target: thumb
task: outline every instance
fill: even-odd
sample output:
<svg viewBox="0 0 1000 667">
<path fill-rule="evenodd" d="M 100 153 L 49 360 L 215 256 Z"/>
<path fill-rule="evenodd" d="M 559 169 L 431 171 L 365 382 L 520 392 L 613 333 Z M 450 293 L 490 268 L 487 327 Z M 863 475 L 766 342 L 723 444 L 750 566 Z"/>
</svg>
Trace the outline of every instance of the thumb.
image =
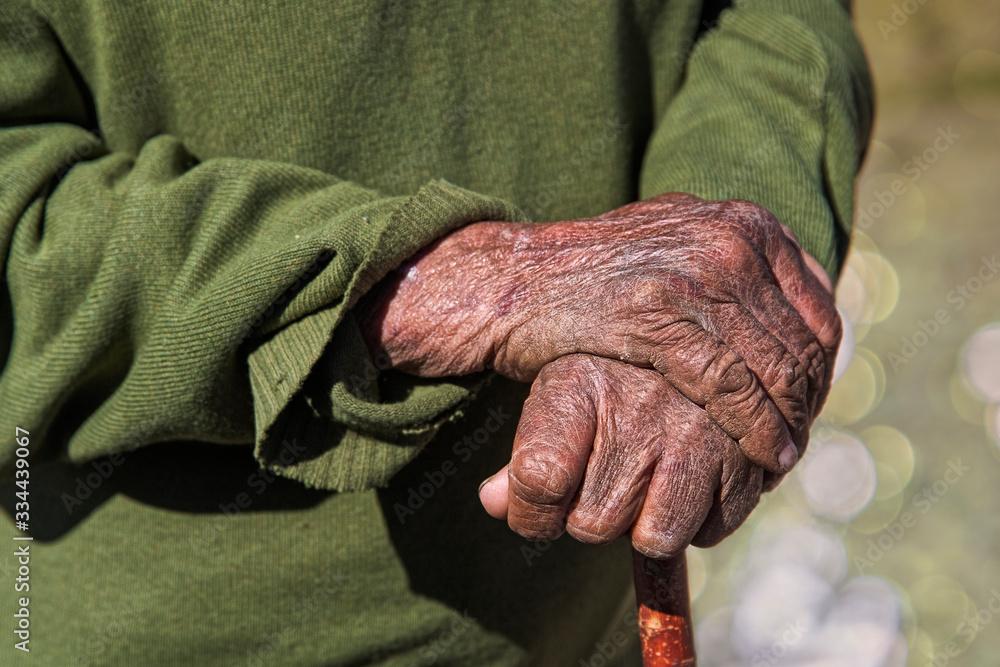
<svg viewBox="0 0 1000 667">
<path fill-rule="evenodd" d="M 487 513 L 495 519 L 506 520 L 508 512 L 508 466 L 506 466 L 482 483 L 479 490 L 479 498 Z"/>
</svg>

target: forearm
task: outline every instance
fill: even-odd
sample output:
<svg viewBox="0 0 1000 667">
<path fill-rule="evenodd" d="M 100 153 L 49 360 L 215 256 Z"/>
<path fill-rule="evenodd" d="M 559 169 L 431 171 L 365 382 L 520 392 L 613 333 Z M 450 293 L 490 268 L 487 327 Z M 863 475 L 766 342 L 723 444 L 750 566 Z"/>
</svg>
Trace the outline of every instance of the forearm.
<svg viewBox="0 0 1000 667">
<path fill-rule="evenodd" d="M 497 280 L 508 267 L 510 252 L 527 233 L 525 223 L 477 222 L 457 229 L 427 247 L 389 274 L 366 295 L 354 309 L 370 351 L 391 363 L 391 367 L 420 376 L 435 377 L 466 374 L 490 368 L 493 360 L 498 311 Z"/>
<path fill-rule="evenodd" d="M 357 309 L 370 349 L 384 353 L 393 367 L 423 376 L 458 375 L 490 368 L 516 380 L 531 381 L 545 364 L 571 353 L 591 354 L 659 370 L 682 394 L 699 406 L 749 453 L 751 459 L 770 470 L 787 471 L 805 445 L 815 406 L 823 402 L 839 337 L 839 322 L 830 295 L 809 268 L 801 250 L 768 212 L 746 201 L 708 202 L 688 195 L 673 194 L 631 204 L 596 218 L 534 225 L 481 222 L 450 233 L 385 280 Z"/>
</svg>

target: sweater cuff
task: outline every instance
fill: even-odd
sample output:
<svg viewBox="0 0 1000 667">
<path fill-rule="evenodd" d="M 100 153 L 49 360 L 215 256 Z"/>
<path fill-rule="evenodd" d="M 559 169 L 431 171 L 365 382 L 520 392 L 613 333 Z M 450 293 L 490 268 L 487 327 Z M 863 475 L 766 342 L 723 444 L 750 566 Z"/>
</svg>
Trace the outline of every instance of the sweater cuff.
<svg viewBox="0 0 1000 667">
<path fill-rule="evenodd" d="M 393 371 L 381 371 L 369 353 L 350 309 L 384 276 L 431 242 L 462 225 L 485 220 L 517 222 L 527 219 L 516 207 L 497 199 L 477 194 L 441 180 L 428 184 L 389 215 L 340 300 L 299 319 L 278 330 L 250 353 L 248 361 L 254 403 L 256 439 L 255 455 L 260 464 L 278 474 L 317 488 L 352 492 L 386 485 L 391 476 L 415 457 L 443 424 L 461 415 L 461 409 L 490 378 L 491 373 L 428 380 Z"/>
<path fill-rule="evenodd" d="M 868 135 L 871 104 L 866 66 L 847 14 L 839 3 L 817 0 L 813 3 L 747 1 L 724 13 L 717 28 L 702 38 L 690 55 L 685 84 L 661 119 L 647 152 L 641 176 L 641 197 L 672 191 L 688 192 L 709 200 L 746 199 L 765 207 L 793 230 L 804 248 L 822 264 L 835 281 L 846 252 L 852 221 L 854 180 Z"/>
</svg>

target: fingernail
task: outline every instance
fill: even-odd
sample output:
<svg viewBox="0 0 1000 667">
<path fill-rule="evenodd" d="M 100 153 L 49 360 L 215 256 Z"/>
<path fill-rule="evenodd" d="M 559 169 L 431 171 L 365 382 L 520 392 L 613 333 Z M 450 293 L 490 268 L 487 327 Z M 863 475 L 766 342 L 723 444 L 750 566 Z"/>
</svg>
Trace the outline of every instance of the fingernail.
<svg viewBox="0 0 1000 667">
<path fill-rule="evenodd" d="M 488 482 L 492 480 L 493 477 L 491 476 L 481 482 L 478 488 L 478 492 L 480 495 L 482 490 Z"/>
<path fill-rule="evenodd" d="M 798 453 L 797 448 L 791 440 L 789 440 L 779 455 L 779 462 L 784 470 L 788 472 L 794 467 L 798 460 Z"/>
</svg>

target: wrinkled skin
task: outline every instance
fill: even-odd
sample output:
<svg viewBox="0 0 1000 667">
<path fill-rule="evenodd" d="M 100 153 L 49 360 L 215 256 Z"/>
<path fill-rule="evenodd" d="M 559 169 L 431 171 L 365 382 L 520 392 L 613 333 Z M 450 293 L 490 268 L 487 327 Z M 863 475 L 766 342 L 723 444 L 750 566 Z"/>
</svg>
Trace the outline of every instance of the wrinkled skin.
<svg viewBox="0 0 1000 667">
<path fill-rule="evenodd" d="M 676 555 L 690 543 L 703 547 L 712 546 L 739 527 L 759 501 L 764 471 L 746 458 L 737 443 L 712 422 L 703 411 L 683 397 L 657 372 L 598 357 L 574 353 L 545 365 L 534 382 L 519 423 L 510 465 L 493 478 L 481 495 L 487 511 L 497 518 L 506 518 L 512 529 L 530 539 L 553 539 L 565 531 L 580 541 L 601 545 L 630 532 L 633 545 L 644 554 L 661 558 Z"/>
<path fill-rule="evenodd" d="M 372 348 L 386 353 L 396 368 L 422 376 L 460 375 L 488 368 L 518 380 L 531 381 L 545 364 L 566 355 L 583 353 L 655 369 L 737 443 L 750 460 L 778 476 L 791 469 L 807 443 L 809 427 L 826 398 L 841 330 L 831 295 L 788 230 L 763 208 L 744 201 L 709 202 L 685 194 L 668 194 L 625 206 L 596 218 L 544 224 L 475 223 L 450 233 L 384 281 L 361 306 L 361 322 Z"/>
</svg>

